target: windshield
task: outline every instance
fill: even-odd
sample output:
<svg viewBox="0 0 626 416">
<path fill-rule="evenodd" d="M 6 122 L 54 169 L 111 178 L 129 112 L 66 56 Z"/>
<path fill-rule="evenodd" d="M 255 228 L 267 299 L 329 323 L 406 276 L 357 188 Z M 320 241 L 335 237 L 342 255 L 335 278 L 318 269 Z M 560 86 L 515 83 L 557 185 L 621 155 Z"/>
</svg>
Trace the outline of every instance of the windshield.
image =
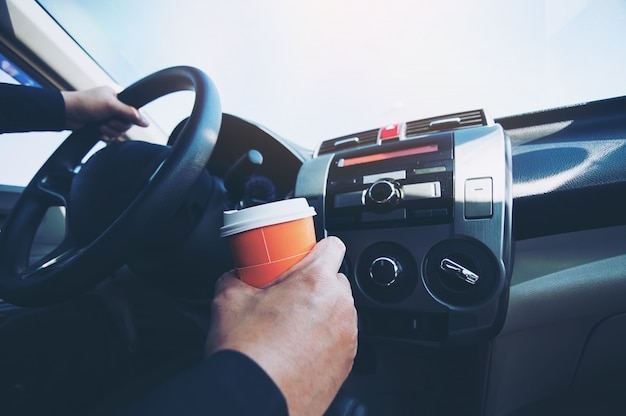
<svg viewBox="0 0 626 416">
<path fill-rule="evenodd" d="M 224 111 L 260 124 L 293 142 L 312 149 L 323 140 L 397 122 L 483 108 L 493 118 L 618 96 L 626 94 L 626 77 L 622 76 L 626 61 L 626 1 L 614 0 L 441 1 L 389 0 L 384 1 L 326 0 L 307 2 L 284 0 L 255 1 L 251 0 L 214 1 L 40 0 L 41 4 L 92 57 L 123 87 L 163 67 L 192 64 L 204 70 L 217 84 Z M 177 114 L 170 108 L 152 117 L 174 126 L 186 113 Z"/>
</svg>

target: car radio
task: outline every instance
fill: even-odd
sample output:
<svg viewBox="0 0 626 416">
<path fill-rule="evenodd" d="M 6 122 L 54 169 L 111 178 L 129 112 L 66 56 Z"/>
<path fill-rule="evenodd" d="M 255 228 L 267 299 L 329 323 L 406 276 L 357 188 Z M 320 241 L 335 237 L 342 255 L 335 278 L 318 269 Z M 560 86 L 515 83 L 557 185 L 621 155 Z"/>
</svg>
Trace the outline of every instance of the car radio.
<svg viewBox="0 0 626 416">
<path fill-rule="evenodd" d="M 295 196 L 306 197 L 318 214 L 315 225 L 318 238 L 333 235 L 340 237 L 347 247 L 343 271 L 350 280 L 360 319 L 360 333 L 365 336 L 396 338 L 427 344 L 484 339 L 497 333 L 503 323 L 507 306 L 511 264 L 511 166 L 510 141 L 501 126 L 489 122 L 485 121 L 476 126 L 448 126 L 435 131 L 416 134 L 411 127 L 417 122 L 389 126 L 375 130 L 375 141 L 371 131 L 333 140 L 331 146 L 324 142 L 313 159 L 304 162 L 298 176 Z"/>
<path fill-rule="evenodd" d="M 422 224 L 451 222 L 453 210 L 453 135 L 449 133 L 441 133 L 432 137 L 422 138 L 419 143 L 407 140 L 394 142 L 380 147 L 336 155 L 329 167 L 326 189 L 326 226 L 327 230 L 374 228 L 385 226 L 402 226 Z"/>
</svg>

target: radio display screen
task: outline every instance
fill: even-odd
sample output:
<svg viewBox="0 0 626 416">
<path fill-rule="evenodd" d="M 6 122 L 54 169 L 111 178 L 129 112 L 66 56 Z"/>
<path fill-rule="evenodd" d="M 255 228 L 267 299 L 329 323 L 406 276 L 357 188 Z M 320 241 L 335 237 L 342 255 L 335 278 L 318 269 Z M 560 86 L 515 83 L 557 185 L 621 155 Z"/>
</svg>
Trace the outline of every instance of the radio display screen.
<svg viewBox="0 0 626 416">
<path fill-rule="evenodd" d="M 377 153 L 369 155 L 359 156 L 339 159 L 337 163 L 337 167 L 344 167 L 353 166 L 361 164 L 391 159 L 399 157 L 436 152 L 440 150 L 438 144 L 431 144 L 411 148 L 382 153 Z"/>
</svg>

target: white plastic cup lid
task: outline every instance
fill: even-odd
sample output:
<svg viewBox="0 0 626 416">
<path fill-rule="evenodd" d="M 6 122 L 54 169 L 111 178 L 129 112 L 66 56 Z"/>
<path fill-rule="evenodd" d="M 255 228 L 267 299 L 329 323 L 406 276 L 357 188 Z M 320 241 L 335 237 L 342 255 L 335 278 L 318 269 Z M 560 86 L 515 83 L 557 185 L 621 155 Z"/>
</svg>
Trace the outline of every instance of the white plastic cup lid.
<svg viewBox="0 0 626 416">
<path fill-rule="evenodd" d="M 233 210 L 225 211 L 223 215 L 224 224 L 221 228 L 221 237 L 225 237 L 266 226 L 300 219 L 316 215 L 315 209 L 308 205 L 306 198 L 293 198 L 259 205 L 239 210 Z"/>
</svg>

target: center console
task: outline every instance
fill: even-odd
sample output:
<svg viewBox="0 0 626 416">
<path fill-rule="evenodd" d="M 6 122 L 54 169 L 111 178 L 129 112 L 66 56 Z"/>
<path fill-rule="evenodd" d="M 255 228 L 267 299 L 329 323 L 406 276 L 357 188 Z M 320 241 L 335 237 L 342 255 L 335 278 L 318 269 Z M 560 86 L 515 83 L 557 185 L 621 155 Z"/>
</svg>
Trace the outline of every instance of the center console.
<svg viewBox="0 0 626 416">
<path fill-rule="evenodd" d="M 315 222 L 318 239 L 333 234 L 342 239 L 347 248 L 343 271 L 350 281 L 359 315 L 361 336 L 377 338 L 390 338 L 428 345 L 481 340 L 494 336 L 500 329 L 506 313 L 511 267 L 511 165 L 510 142 L 503 129 L 487 119 L 483 112 L 479 110 L 436 118 L 392 125 L 323 142 L 314 157 L 303 164 L 297 179 L 296 197 L 305 197 L 318 213 Z"/>
</svg>

